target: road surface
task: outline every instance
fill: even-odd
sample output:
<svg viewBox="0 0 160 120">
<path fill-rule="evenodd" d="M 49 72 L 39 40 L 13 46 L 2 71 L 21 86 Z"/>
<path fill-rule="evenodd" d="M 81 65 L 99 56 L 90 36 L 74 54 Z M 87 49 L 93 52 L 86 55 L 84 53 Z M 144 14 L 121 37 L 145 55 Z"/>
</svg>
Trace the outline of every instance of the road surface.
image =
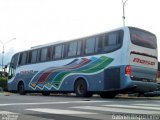
<svg viewBox="0 0 160 120">
<path fill-rule="evenodd" d="M 135 99 L 118 98 L 112 99 L 103 99 L 99 97 L 85 98 L 79 98 L 72 96 L 43 96 L 35 94 L 31 95 L 21 96 L 16 94 L 12 94 L 8 96 L 1 94 L 0 97 L 0 120 L 55 120 L 160 120 L 160 100 Z"/>
</svg>

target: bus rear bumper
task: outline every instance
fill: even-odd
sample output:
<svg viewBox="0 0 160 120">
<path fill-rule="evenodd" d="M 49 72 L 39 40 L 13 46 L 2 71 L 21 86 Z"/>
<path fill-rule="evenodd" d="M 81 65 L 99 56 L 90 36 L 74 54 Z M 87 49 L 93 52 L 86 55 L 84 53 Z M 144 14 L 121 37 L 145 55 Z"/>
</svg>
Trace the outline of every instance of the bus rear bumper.
<svg viewBox="0 0 160 120">
<path fill-rule="evenodd" d="M 160 90 L 160 85 L 156 83 L 151 82 L 147 82 L 135 81 L 131 81 L 126 87 L 125 89 L 129 89 L 133 92 L 137 92 L 142 93 L 151 92 L 155 91 Z"/>
<path fill-rule="evenodd" d="M 144 96 L 149 97 L 151 97 L 160 96 L 160 90 L 158 91 L 148 92 L 144 93 Z"/>
</svg>

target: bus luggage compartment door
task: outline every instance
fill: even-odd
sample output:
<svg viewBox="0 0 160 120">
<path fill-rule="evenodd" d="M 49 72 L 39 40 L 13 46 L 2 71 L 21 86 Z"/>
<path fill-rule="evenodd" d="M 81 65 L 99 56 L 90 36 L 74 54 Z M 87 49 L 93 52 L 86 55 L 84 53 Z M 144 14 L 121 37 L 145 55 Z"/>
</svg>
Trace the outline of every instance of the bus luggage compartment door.
<svg viewBox="0 0 160 120">
<path fill-rule="evenodd" d="M 115 90 L 120 89 L 120 68 L 109 68 L 105 70 L 104 73 L 104 90 Z"/>
</svg>

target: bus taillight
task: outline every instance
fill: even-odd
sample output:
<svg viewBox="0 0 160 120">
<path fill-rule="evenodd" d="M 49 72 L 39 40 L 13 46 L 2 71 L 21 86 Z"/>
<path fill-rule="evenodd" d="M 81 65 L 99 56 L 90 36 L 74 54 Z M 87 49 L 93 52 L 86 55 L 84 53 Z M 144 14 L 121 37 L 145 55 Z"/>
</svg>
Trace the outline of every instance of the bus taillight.
<svg viewBox="0 0 160 120">
<path fill-rule="evenodd" d="M 125 74 L 126 76 L 130 76 L 131 74 L 131 66 L 129 65 L 128 64 L 125 68 Z"/>
</svg>

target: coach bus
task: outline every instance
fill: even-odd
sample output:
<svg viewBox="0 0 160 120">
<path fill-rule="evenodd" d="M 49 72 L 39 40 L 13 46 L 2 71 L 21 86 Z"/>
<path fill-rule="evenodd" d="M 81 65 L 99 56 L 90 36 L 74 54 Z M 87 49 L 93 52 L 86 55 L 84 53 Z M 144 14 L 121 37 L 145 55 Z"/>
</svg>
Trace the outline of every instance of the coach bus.
<svg viewBox="0 0 160 120">
<path fill-rule="evenodd" d="M 77 39 L 62 42 L 54 43 L 32 47 L 31 49 L 17 53 L 13 56 L 11 61 L 9 70 L 8 89 L 10 91 L 16 91 L 20 94 L 23 95 L 29 92 L 39 92 L 44 95 L 48 95 L 55 92 L 60 93 L 74 93 L 80 97 L 90 97 L 94 94 L 99 94 L 103 98 L 111 98 L 115 97 L 118 93 L 142 93 L 154 91 L 160 88 L 156 83 L 156 77 L 158 64 L 157 55 L 157 43 L 156 36 L 148 31 L 133 27 L 123 27 L 117 29 Z"/>
</svg>

